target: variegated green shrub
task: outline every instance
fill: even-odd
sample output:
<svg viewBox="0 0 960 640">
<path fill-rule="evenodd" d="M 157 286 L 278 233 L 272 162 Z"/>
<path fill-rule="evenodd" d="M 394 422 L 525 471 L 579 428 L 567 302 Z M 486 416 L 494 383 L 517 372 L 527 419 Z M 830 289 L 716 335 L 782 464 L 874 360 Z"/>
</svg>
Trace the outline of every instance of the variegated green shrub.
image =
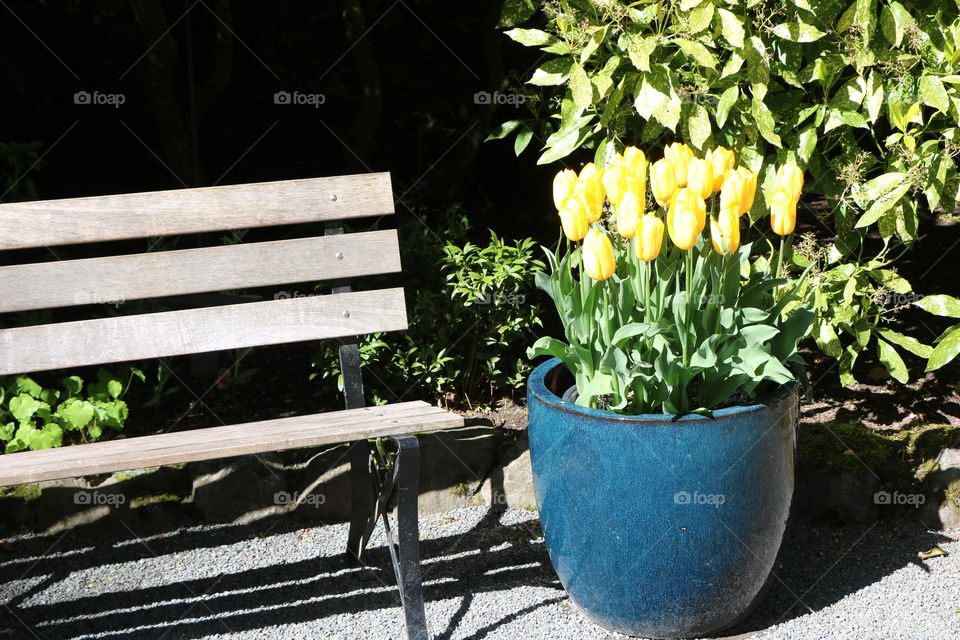
<svg viewBox="0 0 960 640">
<path fill-rule="evenodd" d="M 952 213 L 960 196 L 960 0 L 907 1 L 885 0 L 657 0 L 628 3 L 614 0 L 506 0 L 502 23 L 509 38 L 547 54 L 527 80 L 541 95 L 527 98 L 536 116 L 504 123 L 491 137 L 515 135 L 518 154 L 534 139 L 542 142 L 539 163 L 554 163 L 581 149 L 590 149 L 600 164 L 610 149 L 680 137 L 699 151 L 721 144 L 736 150 L 743 164 L 763 172 L 754 220 L 766 214 L 773 181 L 771 168 L 793 159 L 811 176 L 807 190 L 825 197 L 826 205 L 815 210 L 830 244 L 809 243 L 809 252 L 796 252 L 797 268 L 816 262 L 809 283 L 818 317 L 813 334 L 822 352 L 839 359 L 842 381 L 853 382 L 852 367 L 859 354 L 871 347 L 896 379 L 907 380 L 907 370 L 897 348 L 928 358 L 932 349 L 885 326 L 898 308 L 883 301 L 911 293 L 911 285 L 894 271 L 890 263 L 916 239 L 919 217 L 941 207 Z M 884 243 L 881 252 L 864 252 L 866 235 L 878 234 Z"/>
</svg>

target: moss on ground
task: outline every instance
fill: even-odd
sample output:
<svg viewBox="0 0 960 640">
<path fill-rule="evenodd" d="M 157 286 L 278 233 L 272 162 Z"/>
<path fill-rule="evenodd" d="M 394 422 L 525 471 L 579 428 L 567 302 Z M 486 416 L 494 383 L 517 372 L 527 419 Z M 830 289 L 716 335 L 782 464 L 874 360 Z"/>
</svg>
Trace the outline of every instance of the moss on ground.
<svg viewBox="0 0 960 640">
<path fill-rule="evenodd" d="M 945 502 L 952 501 L 955 505 L 960 506 L 960 478 L 950 483 L 945 490 Z"/>
<path fill-rule="evenodd" d="M 875 473 L 884 480 L 899 481 L 909 484 L 918 479 L 923 479 L 938 469 L 934 457 L 945 447 L 955 446 L 960 440 L 960 428 L 942 424 L 915 424 L 901 430 L 874 430 L 855 422 L 802 423 L 798 433 L 798 461 L 801 468 L 838 472 L 849 472 L 860 477 Z"/>
<path fill-rule="evenodd" d="M 164 493 L 166 494 L 150 495 L 144 495 L 135 497 L 131 502 L 131 508 L 138 508 L 162 502 L 180 502 L 184 501 L 184 497 L 173 493 Z"/>
<path fill-rule="evenodd" d="M 12 486 L 0 487 L 0 500 L 7 499 L 23 500 L 27 502 L 38 499 L 41 495 L 42 491 L 38 484 L 25 484 Z"/>
</svg>

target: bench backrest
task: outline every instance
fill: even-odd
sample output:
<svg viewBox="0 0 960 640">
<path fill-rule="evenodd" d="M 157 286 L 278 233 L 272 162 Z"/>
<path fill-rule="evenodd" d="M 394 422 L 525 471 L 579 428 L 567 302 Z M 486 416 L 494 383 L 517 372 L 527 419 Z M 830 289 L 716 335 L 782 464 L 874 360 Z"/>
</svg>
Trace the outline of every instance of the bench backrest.
<svg viewBox="0 0 960 640">
<path fill-rule="evenodd" d="M 324 236 L 84 259 L 44 262 L 0 267 L 0 313 L 66 307 L 101 301 L 121 301 L 293 283 L 335 280 L 401 271 L 396 230 L 343 234 L 335 221 L 393 214 L 394 208 L 389 173 L 370 174 L 95 197 L 0 204 L 0 250 L 87 243 L 315 222 L 329 225 Z M 0 330 L 0 375 L 356 335 L 407 328 L 403 288 L 350 292 L 340 288 L 328 295 L 290 298 L 48 324 Z"/>
</svg>

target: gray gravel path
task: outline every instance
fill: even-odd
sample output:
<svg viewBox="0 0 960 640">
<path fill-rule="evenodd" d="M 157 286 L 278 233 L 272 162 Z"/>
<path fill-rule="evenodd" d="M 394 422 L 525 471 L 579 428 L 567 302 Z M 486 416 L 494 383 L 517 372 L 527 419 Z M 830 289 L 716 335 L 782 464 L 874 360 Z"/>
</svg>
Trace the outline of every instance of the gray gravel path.
<svg viewBox="0 0 960 640">
<path fill-rule="evenodd" d="M 357 569 L 343 562 L 341 552 L 347 525 L 317 526 L 295 515 L 243 526 L 164 526 L 158 531 L 135 531 L 139 525 L 128 525 L 129 536 L 76 532 L 54 537 L 20 536 L 0 552 L 0 640 L 84 640 L 97 638 L 170 640 L 183 638 L 250 639 L 403 639 L 402 617 L 381 532 L 373 540 L 368 561 L 379 569 Z M 827 640 L 960 640 L 960 530 L 936 534 L 910 522 L 881 522 L 865 528 L 790 526 L 772 586 L 749 619 L 728 633 L 727 638 Z M 471 507 L 421 520 L 429 626 L 435 640 L 612 640 L 622 638 L 594 626 L 573 609 L 550 568 L 535 512 L 523 511 L 494 512 L 484 507 Z M 920 561 L 917 554 L 937 545 L 951 555 Z"/>
</svg>

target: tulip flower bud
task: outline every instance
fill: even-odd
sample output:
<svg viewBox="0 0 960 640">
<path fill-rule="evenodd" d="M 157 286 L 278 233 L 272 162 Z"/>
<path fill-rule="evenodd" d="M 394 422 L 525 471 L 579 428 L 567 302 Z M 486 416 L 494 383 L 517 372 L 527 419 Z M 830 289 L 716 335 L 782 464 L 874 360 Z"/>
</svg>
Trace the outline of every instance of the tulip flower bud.
<svg viewBox="0 0 960 640">
<path fill-rule="evenodd" d="M 553 197 L 557 210 L 561 209 L 565 201 L 572 195 L 577 179 L 576 173 L 570 169 L 564 169 L 556 174 L 553 181 Z"/>
<path fill-rule="evenodd" d="M 652 164 L 650 172 L 650 179 L 652 191 L 655 199 L 661 207 L 666 207 L 669 203 L 677 187 L 674 168 L 668 159 L 662 159 Z"/>
<path fill-rule="evenodd" d="M 582 245 L 583 266 L 588 276 L 595 280 L 605 280 L 615 272 L 616 264 L 612 243 L 606 234 L 596 229 L 590 228 Z"/>
<path fill-rule="evenodd" d="M 693 152 L 687 145 L 680 143 L 674 143 L 665 147 L 664 154 L 665 158 L 669 160 L 674 169 L 676 185 L 678 187 L 684 187 L 687 183 L 687 175 L 689 162 L 693 157 Z"/>
<path fill-rule="evenodd" d="M 642 182 L 646 181 L 647 163 L 645 155 L 642 150 L 632 146 L 628 146 L 624 151 L 623 158 L 624 165 L 629 172 Z"/>
<path fill-rule="evenodd" d="M 795 201 L 799 200 L 804 181 L 804 175 L 802 169 L 792 161 L 779 168 L 776 176 L 775 185 L 775 189 L 783 189 Z"/>
<path fill-rule="evenodd" d="M 687 176 L 687 187 L 704 199 L 709 197 L 713 191 L 714 180 L 711 165 L 704 160 L 697 158 L 692 158 L 689 162 Z"/>
<path fill-rule="evenodd" d="M 561 222 L 564 233 L 569 240 L 575 242 L 583 239 L 586 235 L 589 227 L 589 223 L 587 215 L 587 207 L 581 198 L 572 197 L 567 199 L 559 212 Z"/>
<path fill-rule="evenodd" d="M 626 191 L 617 206 L 617 219 L 616 221 L 618 233 L 625 238 L 631 238 L 635 235 L 638 221 L 643 211 L 641 201 L 634 192 Z"/>
<path fill-rule="evenodd" d="M 721 146 L 707 152 L 705 159 L 712 166 L 714 181 L 713 191 L 717 191 L 721 189 L 727 171 L 733 169 L 736 161 L 734 152 Z"/>
<path fill-rule="evenodd" d="M 636 256 L 641 260 L 646 261 L 651 261 L 658 257 L 661 251 L 664 232 L 664 222 L 658 217 L 651 214 L 643 215 L 638 225 L 638 232 L 634 243 Z"/>
<path fill-rule="evenodd" d="M 714 249 L 723 256 L 736 251 L 740 243 L 740 237 L 739 220 L 740 216 L 739 205 L 735 204 L 730 207 L 721 209 L 717 219 L 711 219 L 711 236 Z"/>
<path fill-rule="evenodd" d="M 698 195 L 686 188 L 681 188 L 671 201 L 667 219 L 667 229 L 671 239 L 677 247 L 683 250 L 687 250 L 694 246 L 700 233 L 704 229 L 706 209 L 704 200 Z"/>
<path fill-rule="evenodd" d="M 592 223 L 600 219 L 605 197 L 601 173 L 593 163 L 588 163 L 582 169 L 574 187 L 574 195 L 582 197 L 587 206 L 588 220 Z"/>
<path fill-rule="evenodd" d="M 777 235 L 786 236 L 794 231 L 796 219 L 796 209 L 797 201 L 784 189 L 779 188 L 774 191 L 771 201 L 770 212 L 771 228 Z"/>
<path fill-rule="evenodd" d="M 757 185 L 757 175 L 745 167 L 736 168 L 736 173 L 740 176 L 743 182 L 743 190 L 741 196 L 740 214 L 743 215 L 751 210 L 754 202 Z"/>
<path fill-rule="evenodd" d="M 613 204 L 618 203 L 622 198 L 624 193 L 627 189 L 627 177 L 625 167 L 619 162 L 614 162 L 604 170 L 602 181 L 608 200 Z"/>
</svg>

